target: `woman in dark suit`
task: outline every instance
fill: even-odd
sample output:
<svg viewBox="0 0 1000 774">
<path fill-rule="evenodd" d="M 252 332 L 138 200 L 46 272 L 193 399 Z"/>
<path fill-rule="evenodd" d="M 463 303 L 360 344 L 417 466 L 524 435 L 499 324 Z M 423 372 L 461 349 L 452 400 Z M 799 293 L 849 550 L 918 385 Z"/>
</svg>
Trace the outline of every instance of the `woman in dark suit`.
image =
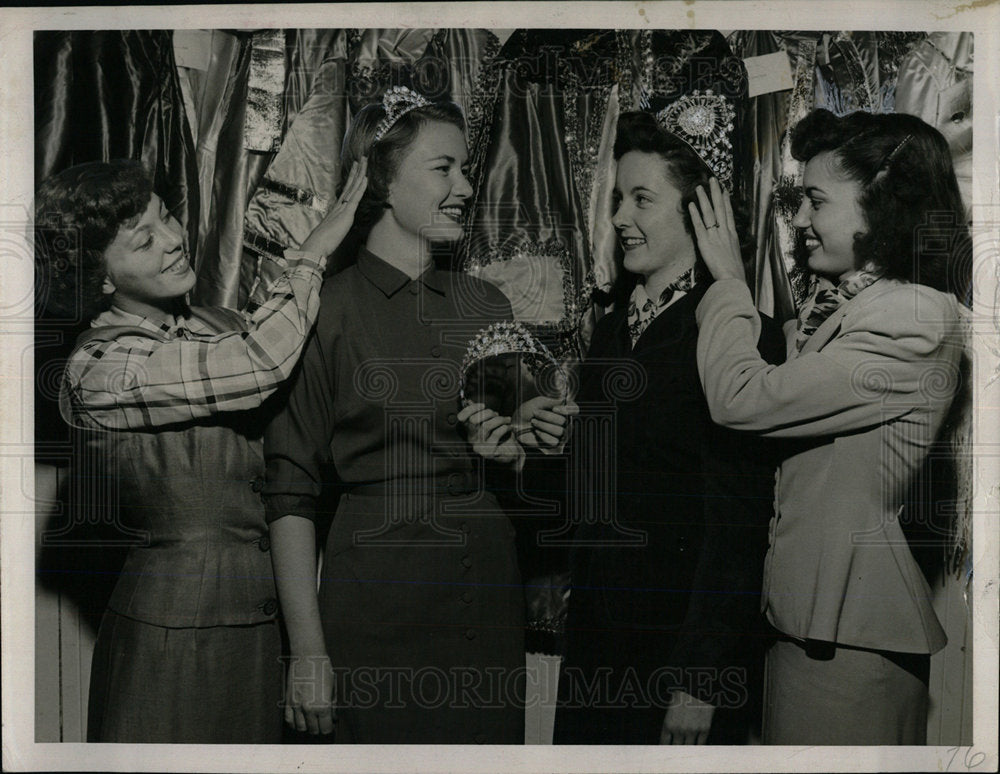
<svg viewBox="0 0 1000 774">
<path fill-rule="evenodd" d="M 696 368 L 697 327 L 693 313 L 705 290 L 705 275 L 687 213 L 687 205 L 710 176 L 731 173 L 731 153 L 721 139 L 712 152 L 697 153 L 683 127 L 703 112 L 703 99 L 684 97 L 660 113 L 629 112 L 620 117 L 613 155 L 618 160 L 613 221 L 634 286 L 629 301 L 599 321 L 582 368 L 578 396 L 581 415 L 573 437 L 573 500 L 569 505 L 577 524 L 571 556 L 572 586 L 567 624 L 567 651 L 561 670 L 554 742 L 591 744 L 742 743 L 748 738 L 744 716 L 749 704 L 752 641 L 773 471 L 760 447 L 712 424 Z M 726 97 L 714 95 L 707 107 L 724 120 L 715 129 L 725 136 L 725 116 L 733 110 Z"/>
</svg>

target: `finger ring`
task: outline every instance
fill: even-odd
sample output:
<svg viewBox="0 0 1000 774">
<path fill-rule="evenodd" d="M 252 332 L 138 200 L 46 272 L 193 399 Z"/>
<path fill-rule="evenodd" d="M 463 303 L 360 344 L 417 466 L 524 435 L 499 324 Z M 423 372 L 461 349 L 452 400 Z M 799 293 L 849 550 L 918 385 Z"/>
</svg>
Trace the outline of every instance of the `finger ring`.
<svg viewBox="0 0 1000 774">
<path fill-rule="evenodd" d="M 710 226 L 707 227 L 710 229 L 712 229 L 719 228 L 719 224 L 714 224 Z"/>
</svg>

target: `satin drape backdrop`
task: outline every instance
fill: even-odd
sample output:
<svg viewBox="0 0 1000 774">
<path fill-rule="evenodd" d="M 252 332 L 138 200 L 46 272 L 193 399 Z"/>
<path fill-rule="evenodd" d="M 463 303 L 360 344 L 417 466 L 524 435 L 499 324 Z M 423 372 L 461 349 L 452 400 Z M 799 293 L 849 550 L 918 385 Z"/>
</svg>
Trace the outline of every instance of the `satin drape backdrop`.
<svg viewBox="0 0 1000 774">
<path fill-rule="evenodd" d="M 705 50 L 715 57 L 786 53 L 794 88 L 750 98 L 738 153 L 739 187 L 751 212 L 751 239 L 756 243 L 755 292 L 759 308 L 779 319 L 787 319 L 808 289 L 806 276 L 795 266 L 790 218 L 797 201 L 798 170 L 783 139 L 786 128 L 811 108 L 905 110 L 934 121 L 954 133 L 956 155 L 968 154 L 971 97 L 972 35 L 943 39 L 940 33 L 821 32 L 633 30 L 311 29 L 307 30 L 115 31 L 39 32 L 35 35 L 35 181 L 78 162 L 123 157 L 141 159 L 152 170 L 156 187 L 187 229 L 198 275 L 193 302 L 242 308 L 261 295 L 276 268 L 271 256 L 302 241 L 337 193 L 340 146 L 352 116 L 393 83 L 412 85 L 430 96 L 449 96 L 466 110 L 475 207 L 468 213 L 467 236 L 454 259 L 456 267 L 495 281 L 510 295 L 515 311 L 569 362 L 579 355 L 608 296 L 591 297 L 591 290 L 613 287 L 618 256 L 609 214 L 614 174 L 611 150 L 618 113 L 639 107 L 643 92 L 657 87 L 656 59 Z M 48 441 L 53 460 L 66 460 L 66 435 L 52 405 L 48 376 L 36 378 L 36 437 Z M 39 318 L 36 375 L 57 373 L 67 325 Z M 199 56 L 176 56 L 178 35 L 199 34 Z"/>
<path fill-rule="evenodd" d="M 140 158 L 153 170 L 156 186 L 189 231 L 199 275 L 195 302 L 244 306 L 265 270 L 267 253 L 302 240 L 335 192 L 340 176 L 338 151 L 351 116 L 393 82 L 404 82 L 460 102 L 467 114 L 476 206 L 459 263 L 469 271 L 516 257 L 539 272 L 543 256 L 566 284 L 525 305 L 525 315 L 566 330 L 576 318 L 583 341 L 588 329 L 580 298 L 591 286 L 608 287 L 615 276 L 613 235 L 605 216 L 609 192 L 610 144 L 618 111 L 634 108 L 643 89 L 654 88 L 648 58 L 682 54 L 681 31 L 518 30 L 502 42 L 491 30 L 363 30 L 211 31 L 204 63 L 177 67 L 171 31 L 38 32 L 35 39 L 36 180 L 81 161 L 119 157 Z M 907 56 L 918 43 L 930 52 L 961 50 L 957 60 L 941 53 L 935 66 L 952 72 L 950 88 L 969 104 L 971 35 L 937 44 L 924 33 L 890 33 L 733 31 L 725 51 L 743 57 L 783 51 L 788 55 L 795 88 L 751 98 L 744 147 L 736 151 L 747 173 L 740 186 L 753 210 L 758 302 L 763 311 L 787 319 L 806 290 L 806 279 L 794 264 L 788 219 L 798 170 L 781 145 L 785 128 L 809 108 L 892 110 L 897 78 L 908 83 L 905 110 L 927 114 L 924 103 L 914 104 L 914 81 L 927 81 L 925 61 Z M 260 144 L 261 126 L 271 132 L 272 145 Z M 716 32 L 710 55 L 723 55 Z M 968 110 L 958 120 L 968 126 Z"/>
<path fill-rule="evenodd" d="M 934 96 L 933 119 L 955 136 L 956 154 L 967 156 L 972 57 L 971 35 L 882 32 L 728 32 L 665 30 L 518 30 L 499 33 L 482 29 L 311 29 L 307 30 L 38 32 L 35 37 L 36 179 L 83 161 L 121 157 L 139 158 L 153 171 L 155 186 L 187 228 L 199 277 L 192 301 L 240 308 L 261 297 L 278 270 L 273 256 L 303 240 L 335 197 L 340 178 L 339 149 L 352 116 L 393 84 L 408 84 L 433 97 L 451 96 L 467 114 L 473 199 L 466 237 L 453 260 L 457 267 L 495 282 L 509 295 L 515 313 L 568 363 L 579 357 L 606 296 L 592 296 L 593 289 L 611 289 L 617 274 L 616 244 L 608 215 L 614 171 L 611 149 L 618 112 L 642 106 L 644 98 L 677 89 L 688 68 L 780 51 L 787 55 L 794 87 L 750 98 L 736 152 L 737 190 L 751 208 L 750 239 L 756 242 L 755 290 L 759 307 L 779 320 L 789 318 L 808 289 L 807 277 L 795 263 L 791 215 L 797 205 L 798 164 L 790 158 L 785 128 L 813 108 L 893 110 L 897 80 L 905 84 L 904 109 L 929 115 Z M 38 404 L 43 436 L 53 422 L 49 391 L 41 391 Z M 38 353 L 38 368 L 50 370 L 60 351 L 46 339 Z M 943 92 L 931 94 L 927 84 L 931 65 Z"/>
</svg>

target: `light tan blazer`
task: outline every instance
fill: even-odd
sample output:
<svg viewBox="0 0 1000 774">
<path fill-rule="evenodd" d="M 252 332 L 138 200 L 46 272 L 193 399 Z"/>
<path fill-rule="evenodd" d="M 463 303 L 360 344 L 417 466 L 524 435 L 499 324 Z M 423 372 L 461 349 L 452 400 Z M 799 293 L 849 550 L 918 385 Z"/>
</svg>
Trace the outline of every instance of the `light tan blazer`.
<svg viewBox="0 0 1000 774">
<path fill-rule="evenodd" d="M 954 297 L 920 285 L 880 279 L 843 305 L 818 328 L 798 354 L 793 352 L 794 325 L 788 329 L 790 360 L 773 367 L 761 359 L 755 347 L 760 325 L 748 288 L 736 279 L 714 282 L 697 309 L 699 327 L 698 366 L 713 419 L 721 425 L 793 440 L 792 451 L 779 468 L 761 604 L 775 628 L 791 636 L 896 652 L 933 653 L 945 646 L 946 637 L 932 608 L 930 588 L 909 549 L 899 521 L 904 496 L 936 436 L 960 382 L 959 306 Z"/>
</svg>

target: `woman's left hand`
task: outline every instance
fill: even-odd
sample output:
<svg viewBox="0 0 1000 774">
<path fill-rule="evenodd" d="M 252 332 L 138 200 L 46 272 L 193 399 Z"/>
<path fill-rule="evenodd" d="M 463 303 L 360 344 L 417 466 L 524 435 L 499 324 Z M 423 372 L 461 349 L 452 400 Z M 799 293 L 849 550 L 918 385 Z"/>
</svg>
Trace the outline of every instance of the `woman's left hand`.
<svg viewBox="0 0 1000 774">
<path fill-rule="evenodd" d="M 511 418 L 501 416 L 481 403 L 470 403 L 459 412 L 456 419 L 466 425 L 469 440 L 475 452 L 481 456 L 502 463 L 509 463 L 524 459 L 524 451 L 515 439 L 511 427 Z"/>
<path fill-rule="evenodd" d="M 524 445 L 537 448 L 544 453 L 558 450 L 565 439 L 568 417 L 579 413 L 579 407 L 574 402 L 566 402 L 561 398 L 555 398 L 544 396 L 538 396 L 522 403 L 514 414 L 513 423 L 518 441 Z"/>
<path fill-rule="evenodd" d="M 699 250 L 708 270 L 716 280 L 732 278 L 747 282 L 740 249 L 739 237 L 736 232 L 730 196 L 728 192 L 723 192 L 717 180 L 713 177 L 710 182 L 711 194 L 711 203 L 702 186 L 697 186 L 698 208 L 693 202 L 689 204 L 689 210 Z"/>
</svg>

